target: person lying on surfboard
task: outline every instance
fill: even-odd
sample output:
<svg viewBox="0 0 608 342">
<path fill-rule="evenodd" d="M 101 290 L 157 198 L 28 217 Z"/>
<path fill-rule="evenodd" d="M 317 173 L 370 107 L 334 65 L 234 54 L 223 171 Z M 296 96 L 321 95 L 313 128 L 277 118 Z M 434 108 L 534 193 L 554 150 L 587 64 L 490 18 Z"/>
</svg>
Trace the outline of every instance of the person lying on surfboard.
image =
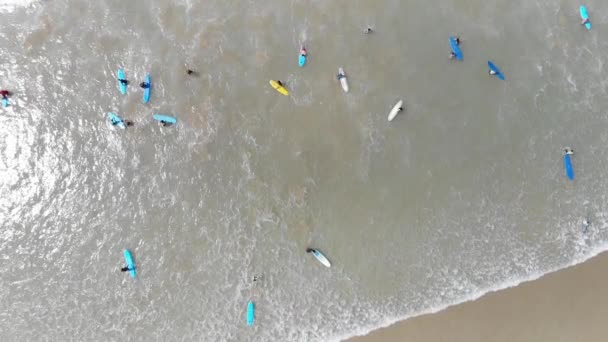
<svg viewBox="0 0 608 342">
<path fill-rule="evenodd" d="M 340 73 L 337 74 L 337 79 L 340 80 L 341 80 L 341 79 L 346 77 L 344 74 Z"/>
<path fill-rule="evenodd" d="M 150 87 L 150 85 L 149 84 L 145 82 L 141 82 L 140 85 L 140 87 L 145 89 Z"/>
<path fill-rule="evenodd" d="M 0 90 L 0 95 L 1 95 L 3 99 L 7 99 L 8 97 L 12 95 L 12 93 L 10 91 L 6 90 Z"/>
<path fill-rule="evenodd" d="M 590 22 L 590 19 L 588 18 L 584 18 L 586 19 L 583 19 L 581 24 L 584 25 Z"/>
<path fill-rule="evenodd" d="M 123 267 L 121 268 L 121 272 L 127 272 L 132 270 L 134 269 L 132 269 L 127 266 L 128 267 Z"/>
<path fill-rule="evenodd" d="M 490 76 L 491 75 L 496 75 L 497 74 L 496 71 L 495 71 L 491 69 L 489 71 Z"/>
<path fill-rule="evenodd" d="M 301 47 L 300 54 L 302 56 L 307 56 L 307 52 L 305 48 L 303 47 Z"/>
<path fill-rule="evenodd" d="M 365 34 L 369 34 L 373 33 L 373 29 L 370 27 L 369 27 L 365 30 L 364 31 Z"/>
<path fill-rule="evenodd" d="M 575 152 L 570 148 L 566 148 L 564 151 L 564 153 L 568 155 L 571 155 Z"/>
<path fill-rule="evenodd" d="M 119 82 L 124 85 L 128 85 L 129 81 L 125 79 L 119 79 Z"/>
</svg>

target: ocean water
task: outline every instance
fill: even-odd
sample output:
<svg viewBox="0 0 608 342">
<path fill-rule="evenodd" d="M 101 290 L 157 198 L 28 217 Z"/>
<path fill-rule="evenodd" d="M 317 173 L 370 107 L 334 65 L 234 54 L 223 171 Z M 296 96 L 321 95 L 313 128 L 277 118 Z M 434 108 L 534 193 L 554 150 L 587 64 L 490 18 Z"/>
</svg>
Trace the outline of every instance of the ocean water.
<svg viewBox="0 0 608 342">
<path fill-rule="evenodd" d="M 579 24 L 578 3 L 571 1 L 454 0 L 450 1 L 315 1 L 61 0 L 48 1 L 0 0 L 0 87 L 14 91 L 10 107 L 0 109 L 0 304 L 0 341 L 337 341 L 402 319 L 438 309 L 577 263 L 608 249 L 607 106 L 608 3 L 595 0 L 586 2 L 594 27 L 588 32 Z M 126 247 L 133 252 L 139 269 L 137 281 L 120 272 Z M 464 62 L 449 61 L 449 34 L 461 35 Z M 562 149 L 572 146 L 576 181 L 568 181 L 563 170 Z M 135 123 L 126 131 L 113 129 L 105 116 L 110 110 Z M 307 247 L 320 248 L 334 264 L 327 270 L 304 252 Z M 152 77 L 152 101 L 144 106 L 139 85 L 148 71 Z M 159 127 L 151 118 L 153 113 L 171 114 L 179 119 L 175 127 Z M 131 82 L 126 97 L 119 93 L 115 73 L 122 66 Z M 486 61 L 491 58 L 507 76 L 504 82 L 487 75 Z M 249 299 L 256 303 L 256 325 L 247 328 L 244 310 Z M 344 94 L 334 74 L 344 66 L 351 90 Z M 283 97 L 268 85 L 270 79 L 281 79 L 291 93 Z M 405 110 L 389 123 L 387 113 L 399 99 L 405 100 Z M 301 43 L 309 50 L 308 64 L 300 69 L 296 63 Z M 196 78 L 185 75 L 186 65 L 200 73 Z M 583 232 L 582 219 L 593 221 L 587 232 Z M 361 34 L 368 25 L 375 29 L 375 34 Z"/>
</svg>

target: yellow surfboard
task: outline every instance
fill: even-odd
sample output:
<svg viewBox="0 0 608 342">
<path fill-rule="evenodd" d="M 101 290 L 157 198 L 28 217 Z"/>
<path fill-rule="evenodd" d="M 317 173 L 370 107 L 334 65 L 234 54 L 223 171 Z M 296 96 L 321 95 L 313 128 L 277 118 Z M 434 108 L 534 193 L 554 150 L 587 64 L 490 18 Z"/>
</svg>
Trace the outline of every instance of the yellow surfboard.
<svg viewBox="0 0 608 342">
<path fill-rule="evenodd" d="M 275 89 L 280 93 L 286 96 L 290 95 L 289 94 L 288 90 L 277 82 L 273 80 L 270 80 L 269 82 L 271 86 Z"/>
</svg>

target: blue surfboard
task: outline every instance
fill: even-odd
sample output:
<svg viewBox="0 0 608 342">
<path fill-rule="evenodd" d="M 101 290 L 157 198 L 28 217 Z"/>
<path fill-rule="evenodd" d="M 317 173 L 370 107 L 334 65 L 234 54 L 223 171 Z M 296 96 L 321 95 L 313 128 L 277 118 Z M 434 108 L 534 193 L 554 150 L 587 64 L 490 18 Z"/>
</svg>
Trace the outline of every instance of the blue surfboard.
<svg viewBox="0 0 608 342">
<path fill-rule="evenodd" d="M 248 326 L 252 326 L 254 324 L 255 316 L 255 306 L 253 302 L 251 301 L 249 301 L 247 307 L 247 324 Z"/>
<path fill-rule="evenodd" d="M 143 103 L 148 103 L 150 100 L 151 91 L 151 87 L 152 87 L 150 74 L 147 74 L 144 82 L 148 85 L 147 86 L 144 90 L 143 101 Z"/>
<path fill-rule="evenodd" d="M 581 19 L 585 20 L 590 18 L 589 17 L 588 12 L 585 6 L 580 6 L 580 13 Z M 589 20 L 586 24 L 585 22 L 585 26 L 587 30 L 590 30 L 592 26 L 590 21 Z"/>
<path fill-rule="evenodd" d="M 156 121 L 169 123 L 170 124 L 175 124 L 177 121 L 178 120 L 174 117 L 166 115 L 160 114 L 154 114 L 153 117 Z"/>
<path fill-rule="evenodd" d="M 492 61 L 487 61 L 489 69 L 495 72 L 495 76 L 502 80 L 506 80 L 505 79 L 504 75 L 500 70 Z"/>
<path fill-rule="evenodd" d="M 2 98 L 2 105 L 3 107 L 7 107 L 9 106 L 9 102 L 8 98 Z"/>
<path fill-rule="evenodd" d="M 132 256 L 131 252 L 128 250 L 124 250 L 124 256 L 127 266 L 129 269 L 130 276 L 133 278 L 136 278 L 136 268 L 135 263 Z"/>
<path fill-rule="evenodd" d="M 128 94 L 127 93 L 127 84 L 124 83 L 119 80 L 125 80 L 126 82 L 126 77 L 124 72 L 123 69 L 118 69 L 117 74 L 118 81 L 119 85 L 120 92 L 124 95 Z"/>
<path fill-rule="evenodd" d="M 118 127 L 122 129 L 126 129 L 126 125 L 123 119 L 115 113 L 110 112 L 109 111 L 108 116 L 112 124 L 113 125 Z"/>
<path fill-rule="evenodd" d="M 567 153 L 564 153 L 564 166 L 567 177 L 571 180 L 574 180 L 574 173 L 572 164 L 571 159 L 571 155 Z"/>
<path fill-rule="evenodd" d="M 457 60 L 463 60 L 463 55 L 461 50 L 457 42 L 455 37 L 451 36 L 450 35 L 449 40 L 451 49 L 453 53 L 454 53 Z"/>
</svg>

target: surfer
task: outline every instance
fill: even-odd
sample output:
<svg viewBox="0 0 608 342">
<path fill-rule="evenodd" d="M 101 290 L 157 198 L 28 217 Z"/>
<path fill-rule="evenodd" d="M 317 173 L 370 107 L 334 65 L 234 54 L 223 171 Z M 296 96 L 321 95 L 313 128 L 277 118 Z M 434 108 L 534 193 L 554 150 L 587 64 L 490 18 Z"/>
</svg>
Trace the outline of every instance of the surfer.
<svg viewBox="0 0 608 342">
<path fill-rule="evenodd" d="M 124 122 L 126 126 L 133 126 L 134 123 L 133 122 L 129 120 L 125 120 Z"/>
<path fill-rule="evenodd" d="M 583 233 L 586 233 L 590 225 L 591 224 L 589 220 L 585 218 L 582 223 L 583 225 Z"/>
<path fill-rule="evenodd" d="M 172 123 L 162 120 L 159 120 L 159 121 L 162 125 L 163 127 L 167 127 L 172 125 Z"/>
<path fill-rule="evenodd" d="M 347 77 L 342 73 L 338 73 L 337 75 L 337 79 L 340 80 L 342 80 L 340 79 Z"/>
<path fill-rule="evenodd" d="M 496 75 L 496 71 L 491 69 L 489 71 L 489 75 Z"/>
<path fill-rule="evenodd" d="M 140 87 L 146 89 L 150 87 L 150 84 L 145 82 L 141 82 L 140 85 Z"/>
<path fill-rule="evenodd" d="M 374 32 L 372 28 L 371 27 L 367 27 L 366 31 L 365 29 L 364 32 L 366 34 L 370 34 Z"/>
<path fill-rule="evenodd" d="M 129 81 L 128 83 L 128 80 L 124 79 L 119 79 L 119 82 L 123 85 L 128 85 Z"/>
<path fill-rule="evenodd" d="M 571 155 L 575 152 L 570 148 L 565 148 L 564 153 L 567 155 Z"/>
<path fill-rule="evenodd" d="M 303 47 L 301 47 L 300 55 L 305 57 L 307 56 L 307 52 L 305 48 Z"/>
<path fill-rule="evenodd" d="M 590 19 L 588 18 L 584 18 L 586 19 L 583 19 L 581 24 L 584 25 L 585 25 L 590 22 Z"/>
<path fill-rule="evenodd" d="M 459 37 L 455 37 L 455 39 L 456 45 L 460 45 L 460 38 Z"/>
<path fill-rule="evenodd" d="M 197 76 L 198 74 L 199 73 L 191 69 L 187 68 L 186 72 L 187 74 L 188 75 L 193 76 Z"/>
<path fill-rule="evenodd" d="M 283 86 L 283 83 L 279 80 L 276 81 L 277 83 L 278 84 L 281 86 Z"/>
<path fill-rule="evenodd" d="M 450 55 L 449 58 L 452 59 L 456 57 L 456 54 L 452 51 L 451 53 L 450 51 Z"/>
<path fill-rule="evenodd" d="M 121 272 L 127 272 L 132 270 L 134 269 L 132 269 L 127 266 L 128 267 L 123 267 L 121 268 Z"/>
<path fill-rule="evenodd" d="M 1 95 L 3 99 L 7 99 L 8 97 L 12 95 L 12 93 L 10 91 L 6 90 L 0 90 L 0 95 Z"/>
</svg>

